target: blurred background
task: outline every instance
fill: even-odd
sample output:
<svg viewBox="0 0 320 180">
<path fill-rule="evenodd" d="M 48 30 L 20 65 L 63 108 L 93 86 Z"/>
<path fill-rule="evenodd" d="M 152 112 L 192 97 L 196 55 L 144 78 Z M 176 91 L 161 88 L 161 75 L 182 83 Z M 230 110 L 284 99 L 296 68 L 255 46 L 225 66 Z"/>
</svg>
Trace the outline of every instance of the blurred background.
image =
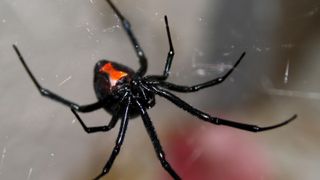
<svg viewBox="0 0 320 180">
<path fill-rule="evenodd" d="M 227 180 L 240 179 L 283 180 L 318 179 L 320 163 L 320 120 L 320 86 L 318 82 L 320 57 L 320 2 L 316 0 L 301 1 L 297 0 L 197 0 L 156 1 L 152 0 L 114 0 L 115 4 L 131 22 L 133 29 L 149 60 L 149 74 L 160 74 L 169 48 L 165 29 L 163 16 L 168 15 L 174 47 L 176 54 L 168 81 L 189 86 L 224 74 L 230 68 L 244 50 L 247 54 L 234 73 L 221 85 L 190 94 L 175 93 L 180 97 L 197 108 L 216 116 L 240 122 L 266 126 L 280 122 L 298 113 L 298 119 L 284 127 L 270 131 L 255 134 L 227 127 L 220 127 L 201 121 L 178 108 L 163 98 L 158 97 L 156 106 L 148 111 L 153 121 L 169 161 L 177 172 L 185 180 L 201 179 L 205 180 L 216 179 Z M 96 101 L 93 89 L 93 67 L 98 60 L 107 59 L 122 63 L 137 70 L 139 64 L 132 47 L 117 18 L 104 0 L 28 0 L 1 0 L 0 5 L 0 171 L 0 179 L 9 180 L 21 179 L 32 180 L 56 180 L 91 179 L 100 173 L 111 152 L 119 128 L 119 124 L 109 133 L 86 134 L 69 109 L 48 99 L 41 97 L 20 63 L 12 48 L 12 44 L 17 44 L 34 74 L 44 87 L 80 104 L 92 103 Z M 124 145 L 109 174 L 103 179 L 160 180 L 171 179 L 163 169 L 157 159 L 141 119 L 138 118 L 130 121 Z M 104 124 L 112 117 L 102 110 L 81 115 L 88 125 Z"/>
</svg>

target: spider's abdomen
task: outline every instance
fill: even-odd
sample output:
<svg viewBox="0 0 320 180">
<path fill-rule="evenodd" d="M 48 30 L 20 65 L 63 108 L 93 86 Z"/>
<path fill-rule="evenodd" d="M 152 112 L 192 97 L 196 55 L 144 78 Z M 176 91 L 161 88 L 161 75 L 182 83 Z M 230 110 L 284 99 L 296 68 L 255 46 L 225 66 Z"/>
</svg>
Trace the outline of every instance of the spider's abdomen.
<svg viewBox="0 0 320 180">
<path fill-rule="evenodd" d="M 135 72 L 130 68 L 125 66 L 118 63 L 105 60 L 101 60 L 95 65 L 94 74 L 94 88 L 96 95 L 99 100 L 107 100 L 108 103 L 106 103 L 105 109 L 112 114 L 114 113 L 116 107 L 122 96 L 123 95 L 121 90 L 122 88 L 130 83 Z"/>
</svg>

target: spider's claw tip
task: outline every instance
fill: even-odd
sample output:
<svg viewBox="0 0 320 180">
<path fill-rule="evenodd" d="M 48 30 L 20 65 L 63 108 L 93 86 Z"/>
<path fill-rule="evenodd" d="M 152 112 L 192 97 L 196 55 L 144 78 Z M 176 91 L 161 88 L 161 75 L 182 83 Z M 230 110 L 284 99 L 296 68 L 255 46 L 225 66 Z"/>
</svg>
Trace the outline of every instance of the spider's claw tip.
<svg viewBox="0 0 320 180">
<path fill-rule="evenodd" d="M 298 117 L 297 113 L 296 115 L 295 113 L 292 117 L 287 120 L 288 123 L 292 121 Z"/>
<path fill-rule="evenodd" d="M 104 175 L 101 174 L 99 175 L 92 180 L 98 180 Z"/>
<path fill-rule="evenodd" d="M 295 114 L 287 120 L 282 123 L 279 124 L 279 126 L 281 126 L 285 125 L 289 123 L 297 118 L 297 114 Z"/>
<path fill-rule="evenodd" d="M 16 45 L 14 44 L 12 44 L 12 46 L 16 51 L 18 49 Z"/>
<path fill-rule="evenodd" d="M 14 50 L 21 60 L 21 55 L 19 50 L 17 46 L 18 45 L 13 44 L 12 46 Z"/>
</svg>

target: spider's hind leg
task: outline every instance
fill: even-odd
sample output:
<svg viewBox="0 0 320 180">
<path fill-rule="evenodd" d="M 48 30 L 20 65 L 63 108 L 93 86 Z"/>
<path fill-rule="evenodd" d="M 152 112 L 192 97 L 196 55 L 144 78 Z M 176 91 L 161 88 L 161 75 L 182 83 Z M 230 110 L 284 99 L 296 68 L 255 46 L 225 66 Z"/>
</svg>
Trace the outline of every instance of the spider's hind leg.
<svg viewBox="0 0 320 180">
<path fill-rule="evenodd" d="M 168 23 L 168 19 L 166 15 L 164 17 L 166 28 L 167 35 L 169 43 L 169 51 L 168 53 L 166 62 L 164 70 L 163 75 L 151 75 L 146 78 L 150 78 L 154 80 L 163 81 L 167 79 L 169 75 L 172 62 L 173 58 L 175 54 L 172 42 L 171 34 L 170 33 L 170 29 Z"/>
<path fill-rule="evenodd" d="M 118 9 L 111 1 L 112 0 L 106 0 L 107 2 L 116 14 L 120 20 L 124 29 L 126 32 L 132 44 L 137 56 L 138 56 L 140 63 L 140 67 L 137 71 L 137 75 L 138 73 L 141 77 L 142 76 L 146 73 L 148 64 L 147 63 L 147 58 L 146 58 L 144 53 L 133 32 L 131 29 L 131 26 L 129 22 L 122 14 Z"/>
<path fill-rule="evenodd" d="M 193 92 L 209 87 L 217 85 L 225 81 L 230 75 L 242 60 L 246 53 L 244 51 L 239 58 L 229 71 L 224 75 L 209 81 L 195 85 L 191 86 L 187 86 L 177 85 L 173 83 L 162 81 L 154 83 L 155 82 L 151 82 L 152 84 L 156 84 L 160 85 L 160 86 L 168 89 L 171 90 L 179 92 Z"/>
<path fill-rule="evenodd" d="M 79 105 L 56 94 L 45 88 L 43 88 L 34 76 L 33 74 L 27 65 L 21 53 L 16 45 L 13 45 L 13 48 L 16 53 L 17 54 L 19 59 L 26 71 L 29 76 L 40 93 L 41 95 L 46 97 L 63 104 L 69 107 L 74 110 L 85 113 L 86 112 L 91 112 L 101 108 L 106 103 L 102 101 L 98 101 L 98 102 L 86 105 Z"/>
<path fill-rule="evenodd" d="M 110 130 L 115 127 L 116 124 L 118 120 L 118 115 L 116 114 L 112 116 L 112 118 L 108 124 L 108 125 L 101 126 L 87 127 L 86 125 L 75 110 L 71 109 L 72 113 L 76 116 L 77 120 L 78 120 L 85 131 L 86 132 L 90 134 L 91 133 L 101 132 L 105 132 Z"/>
</svg>

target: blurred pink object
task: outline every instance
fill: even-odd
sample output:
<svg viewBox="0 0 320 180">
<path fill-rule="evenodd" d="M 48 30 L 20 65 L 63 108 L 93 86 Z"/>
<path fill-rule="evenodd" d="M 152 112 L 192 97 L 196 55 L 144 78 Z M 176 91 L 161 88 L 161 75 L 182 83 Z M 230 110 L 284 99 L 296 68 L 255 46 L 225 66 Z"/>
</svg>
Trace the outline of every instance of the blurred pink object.
<svg viewBox="0 0 320 180">
<path fill-rule="evenodd" d="M 166 144 L 165 151 L 170 163 L 183 180 L 268 180 L 273 179 L 271 167 L 263 148 L 255 138 L 257 134 L 246 132 L 232 128 L 207 124 L 207 126 L 189 128 L 182 131 L 177 131 L 172 134 L 165 140 Z M 162 179 L 172 179 L 165 171 Z"/>
</svg>

